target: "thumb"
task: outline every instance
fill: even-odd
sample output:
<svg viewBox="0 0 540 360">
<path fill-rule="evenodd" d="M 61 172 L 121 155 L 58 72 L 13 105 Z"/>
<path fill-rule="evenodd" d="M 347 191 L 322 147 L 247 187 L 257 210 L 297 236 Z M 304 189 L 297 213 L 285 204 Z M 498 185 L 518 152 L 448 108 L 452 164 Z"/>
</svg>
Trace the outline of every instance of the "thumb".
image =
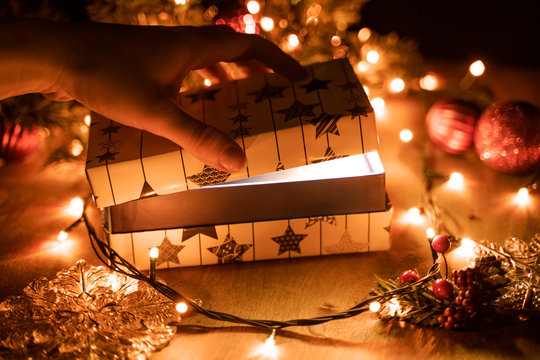
<svg viewBox="0 0 540 360">
<path fill-rule="evenodd" d="M 230 172 L 235 172 L 240 170 L 246 166 L 247 160 L 242 148 L 232 139 L 221 131 L 211 126 L 205 124 L 197 120 L 182 110 L 171 100 L 163 99 L 156 121 L 152 121 L 152 126 L 146 130 L 169 139 L 179 145 L 201 161 L 219 170 Z"/>
</svg>

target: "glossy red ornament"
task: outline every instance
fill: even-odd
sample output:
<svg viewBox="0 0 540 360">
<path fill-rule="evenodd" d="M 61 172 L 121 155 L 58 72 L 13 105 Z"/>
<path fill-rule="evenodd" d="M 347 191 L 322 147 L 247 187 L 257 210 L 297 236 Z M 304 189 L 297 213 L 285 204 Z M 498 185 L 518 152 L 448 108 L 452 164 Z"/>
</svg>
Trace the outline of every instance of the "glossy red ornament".
<svg viewBox="0 0 540 360">
<path fill-rule="evenodd" d="M 8 121 L 0 121 L 0 158 L 8 162 L 22 160 L 36 149 L 40 140 L 40 130 L 38 127 L 26 128 Z"/>
<path fill-rule="evenodd" d="M 410 282 L 415 282 L 419 280 L 419 276 L 415 271 L 411 270 L 406 270 L 399 276 L 399 280 L 402 285 L 405 285 Z"/>
<path fill-rule="evenodd" d="M 432 241 L 432 247 L 436 252 L 440 253 L 444 253 L 448 251 L 451 245 L 449 240 L 447 236 L 443 235 L 437 235 Z"/>
<path fill-rule="evenodd" d="M 445 99 L 439 101 L 432 105 L 426 116 L 426 127 L 427 133 L 431 140 L 442 149 L 451 154 L 462 154 L 472 147 L 475 125 L 480 114 L 476 107 L 472 104 L 462 100 L 456 99 Z"/>
<path fill-rule="evenodd" d="M 446 279 L 438 279 L 434 281 L 432 289 L 435 296 L 440 299 L 444 299 L 449 298 L 453 296 L 453 285 L 451 282 Z"/>
<path fill-rule="evenodd" d="M 540 167 L 540 109 L 530 104 L 522 102 L 495 103 L 483 113 L 478 123 L 474 136 L 476 150 L 481 160 L 490 167 L 501 172 L 513 174 L 524 174 L 533 172 Z"/>
</svg>

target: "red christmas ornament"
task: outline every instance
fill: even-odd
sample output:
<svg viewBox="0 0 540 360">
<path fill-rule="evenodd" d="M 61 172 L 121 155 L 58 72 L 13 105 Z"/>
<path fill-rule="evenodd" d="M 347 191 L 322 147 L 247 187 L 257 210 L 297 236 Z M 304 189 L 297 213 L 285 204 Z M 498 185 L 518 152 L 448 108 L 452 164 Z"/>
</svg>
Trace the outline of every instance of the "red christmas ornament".
<svg viewBox="0 0 540 360">
<path fill-rule="evenodd" d="M 462 154 L 468 150 L 473 144 L 473 140 L 474 128 L 479 115 L 479 112 L 473 104 L 457 99 L 445 99 L 437 102 L 431 107 L 426 116 L 426 126 L 427 134 L 434 143 L 447 152 L 453 154 Z"/>
<path fill-rule="evenodd" d="M 436 252 L 440 253 L 444 253 L 448 251 L 451 245 L 449 240 L 447 236 L 443 235 L 437 235 L 432 241 L 432 247 Z"/>
<path fill-rule="evenodd" d="M 483 113 L 478 123 L 474 136 L 475 147 L 480 158 L 485 164 L 498 171 L 513 174 L 523 174 L 532 172 L 539 168 L 540 162 L 540 109 L 530 104 L 522 102 L 495 103 Z"/>
<path fill-rule="evenodd" d="M 399 280 L 402 285 L 404 285 L 410 282 L 415 282 L 419 280 L 419 276 L 415 271 L 411 270 L 406 270 L 399 276 Z"/>
<path fill-rule="evenodd" d="M 0 121 L 0 158 L 8 162 L 22 160 L 36 149 L 40 140 L 40 130 L 38 127 L 24 128 L 19 124 L 15 124 L 8 121 Z"/>
<path fill-rule="evenodd" d="M 446 279 L 438 279 L 434 281 L 432 289 L 435 296 L 440 299 L 445 299 L 451 297 L 453 294 L 453 284 L 449 281 Z"/>
</svg>

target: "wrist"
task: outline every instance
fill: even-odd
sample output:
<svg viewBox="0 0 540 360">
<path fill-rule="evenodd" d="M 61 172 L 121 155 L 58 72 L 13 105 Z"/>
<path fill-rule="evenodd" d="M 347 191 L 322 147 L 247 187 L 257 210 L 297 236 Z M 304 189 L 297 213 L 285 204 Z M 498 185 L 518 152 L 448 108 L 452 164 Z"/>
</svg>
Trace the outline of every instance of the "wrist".
<svg viewBox="0 0 540 360">
<path fill-rule="evenodd" d="M 55 87 L 57 80 L 61 73 L 62 63 L 62 44 L 54 23 L 45 21 L 29 19 L 22 19 L 18 20 L 0 20 L 0 80 L 0 99 L 30 93 L 46 93 L 58 91 Z"/>
</svg>

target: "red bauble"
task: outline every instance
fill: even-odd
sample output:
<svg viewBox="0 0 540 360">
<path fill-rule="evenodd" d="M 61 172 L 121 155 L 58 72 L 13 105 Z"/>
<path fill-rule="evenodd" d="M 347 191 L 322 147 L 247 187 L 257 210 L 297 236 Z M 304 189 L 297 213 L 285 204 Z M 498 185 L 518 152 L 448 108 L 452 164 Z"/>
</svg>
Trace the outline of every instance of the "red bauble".
<svg viewBox="0 0 540 360">
<path fill-rule="evenodd" d="M 443 235 L 437 235 L 432 241 L 432 247 L 436 252 L 440 253 L 444 253 L 448 251 L 451 245 L 449 240 L 447 236 Z"/>
<path fill-rule="evenodd" d="M 449 281 L 446 279 L 438 279 L 434 281 L 432 289 L 434 294 L 437 298 L 442 299 L 450 298 L 453 294 L 453 284 Z"/>
<path fill-rule="evenodd" d="M 523 174 L 532 172 L 539 168 L 540 164 L 540 110 L 531 104 L 520 102 L 495 103 L 483 113 L 478 123 L 474 136 L 475 147 L 480 158 L 484 163 L 494 169 L 505 173 L 516 174 Z"/>
<path fill-rule="evenodd" d="M 415 282 L 419 280 L 419 276 L 415 271 L 411 270 L 406 270 L 399 276 L 399 280 L 402 285 L 404 285 L 410 282 Z"/>
<path fill-rule="evenodd" d="M 21 160 L 34 151 L 38 146 L 40 139 L 40 130 L 38 127 L 26 128 L 21 127 L 21 125 L 6 121 L 2 121 L 0 118 L 0 158 L 8 162 Z"/>
<path fill-rule="evenodd" d="M 457 99 L 445 99 L 437 102 L 431 107 L 426 116 L 426 126 L 427 134 L 434 143 L 444 150 L 452 154 L 462 154 L 468 150 L 473 144 L 473 137 L 475 125 L 479 115 L 479 112 L 473 104 Z"/>
</svg>

